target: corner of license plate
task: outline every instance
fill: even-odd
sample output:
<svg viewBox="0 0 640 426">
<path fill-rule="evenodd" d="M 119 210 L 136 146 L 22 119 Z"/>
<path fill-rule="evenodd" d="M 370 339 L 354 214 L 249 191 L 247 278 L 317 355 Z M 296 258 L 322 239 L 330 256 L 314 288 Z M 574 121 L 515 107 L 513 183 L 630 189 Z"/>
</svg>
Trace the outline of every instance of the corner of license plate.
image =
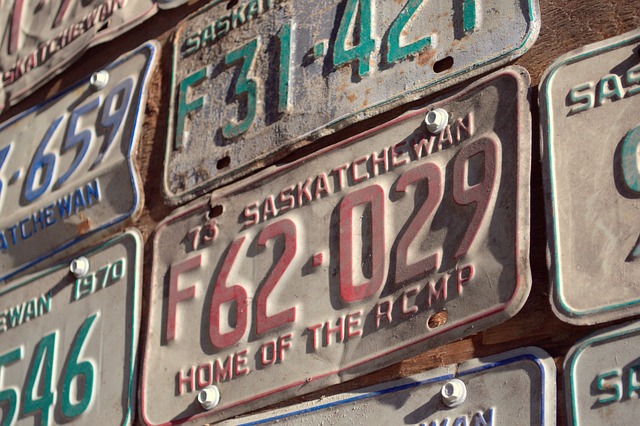
<svg viewBox="0 0 640 426">
<path fill-rule="evenodd" d="M 580 325 L 600 323 L 640 314 L 640 289 L 637 284 L 640 271 L 640 223 L 637 219 L 637 210 L 640 205 L 640 178 L 638 158 L 638 147 L 640 140 L 640 96 L 635 96 L 639 91 L 640 59 L 636 53 L 640 42 L 640 31 L 635 31 L 580 48 L 560 57 L 546 71 L 541 87 L 541 133 L 543 137 L 542 151 L 547 208 L 547 221 L 550 253 L 549 264 L 551 287 L 550 298 L 554 311 L 559 318 L 567 322 Z"/>
<path fill-rule="evenodd" d="M 2 70 L 2 80 L 0 84 L 0 113 L 7 106 L 16 104 L 71 65 L 90 47 L 110 40 L 123 33 L 152 16 L 157 10 L 155 0 L 138 0 L 134 1 L 110 0 L 74 1 L 70 7 L 69 0 L 64 3 L 33 0 L 8 0 L 1 3 L 0 10 L 0 28 L 5 28 L 0 36 L 0 70 Z"/>
<path fill-rule="evenodd" d="M 220 426 L 268 424 L 290 425 L 303 424 L 366 424 L 475 425 L 509 424 L 514 426 L 555 425 L 556 417 L 556 368 L 553 360 L 543 349 L 528 347 L 485 358 L 471 360 L 458 365 L 451 365 L 390 382 L 263 413 L 222 422 Z"/>
<path fill-rule="evenodd" d="M 526 52 L 536 39 L 540 28 L 538 0 L 498 0 L 488 6 L 477 0 L 425 2 L 407 1 L 379 1 L 348 2 L 348 8 L 343 0 L 317 2 L 312 0 L 242 0 L 233 4 L 213 2 L 193 14 L 177 28 L 174 44 L 171 99 L 163 185 L 168 204 L 180 204 L 273 163 L 294 149 L 366 118 L 428 95 L 502 65 Z M 361 32 L 361 41 L 352 40 L 356 32 Z"/>
<path fill-rule="evenodd" d="M 591 334 L 574 345 L 568 353 L 564 363 L 564 396 L 568 421 L 569 425 L 622 424 L 631 424 L 636 422 L 638 413 L 636 405 L 639 386 L 637 372 L 640 368 L 638 357 L 640 350 L 640 322 L 634 321 L 629 323 L 601 330 Z"/>
<path fill-rule="evenodd" d="M 426 350 L 495 325 L 516 314 L 528 296 L 531 281 L 528 261 L 530 143 L 529 75 L 522 67 L 510 67 L 477 81 L 466 88 L 363 133 L 288 164 L 274 166 L 179 209 L 161 223 L 155 232 L 149 317 L 141 394 L 141 414 L 146 424 L 217 421 L 365 374 Z M 432 108 L 445 108 L 451 117 L 441 134 L 429 133 L 423 119 Z M 199 391 L 214 383 L 222 393 L 220 404 L 209 412 L 196 401 Z"/>
<path fill-rule="evenodd" d="M 3 391 L 3 422 L 10 424 L 19 419 L 38 419 L 43 424 L 64 424 L 80 422 L 84 424 L 132 424 L 136 398 L 136 357 L 138 341 L 141 291 L 141 277 L 143 242 L 140 234 L 135 228 L 130 230 L 100 245 L 76 254 L 65 261 L 45 270 L 11 282 L 0 288 L 0 369 Z M 72 274 L 69 267 L 73 261 L 86 272 L 83 277 Z"/>
<path fill-rule="evenodd" d="M 0 125 L 0 171 L 4 177 L 0 182 L 0 281 L 5 280 L 44 260 L 64 255 L 64 251 L 85 238 L 109 227 L 120 226 L 129 219 L 136 219 L 142 208 L 142 192 L 140 179 L 134 160 L 146 104 L 147 86 L 157 59 L 158 42 L 150 41 L 121 57 L 111 64 L 48 101 L 25 112 Z"/>
</svg>

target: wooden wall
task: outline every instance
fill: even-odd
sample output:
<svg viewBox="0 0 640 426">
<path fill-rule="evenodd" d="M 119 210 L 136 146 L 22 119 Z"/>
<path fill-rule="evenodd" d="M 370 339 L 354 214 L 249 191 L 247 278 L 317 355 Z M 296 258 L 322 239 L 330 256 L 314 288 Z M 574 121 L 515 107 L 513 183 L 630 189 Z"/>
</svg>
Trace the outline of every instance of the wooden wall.
<svg viewBox="0 0 640 426">
<path fill-rule="evenodd" d="M 539 150 L 540 140 L 537 108 L 539 83 L 544 70 L 560 55 L 577 47 L 621 34 L 640 26 L 640 0 L 540 0 L 542 26 L 539 38 L 532 48 L 515 62 L 528 70 L 532 78 L 533 143 L 531 193 L 531 253 L 530 258 L 533 280 L 533 287 L 529 298 L 521 312 L 503 324 L 470 337 L 424 353 L 364 377 L 299 398 L 295 402 L 332 394 L 412 374 L 438 366 L 460 362 L 471 358 L 499 353 L 509 349 L 532 345 L 543 348 L 555 358 L 560 379 L 564 357 L 571 346 L 586 334 L 608 325 L 593 327 L 578 327 L 565 324 L 555 317 L 549 304 L 549 284 L 546 262 L 545 210 L 543 198 L 542 175 Z M 92 49 L 77 63 L 23 102 L 7 110 L 0 117 L 2 121 L 66 88 L 79 78 L 92 72 L 149 39 L 155 38 L 162 43 L 161 62 L 152 79 L 143 132 L 137 159 L 144 185 L 145 207 L 142 216 L 136 225 L 145 236 L 145 288 L 143 301 L 147 301 L 151 258 L 151 242 L 149 238 L 156 224 L 172 211 L 162 203 L 161 185 L 166 127 L 168 116 L 172 31 L 182 19 L 207 1 L 191 1 L 188 5 L 172 11 L 159 13 L 141 26 L 110 42 Z M 558 379 L 558 424 L 566 424 L 562 382 Z M 364 126 L 353 127 L 315 145 L 313 149 L 354 133 Z M 389 115 L 398 115 L 397 110 L 372 121 L 379 122 Z"/>
</svg>

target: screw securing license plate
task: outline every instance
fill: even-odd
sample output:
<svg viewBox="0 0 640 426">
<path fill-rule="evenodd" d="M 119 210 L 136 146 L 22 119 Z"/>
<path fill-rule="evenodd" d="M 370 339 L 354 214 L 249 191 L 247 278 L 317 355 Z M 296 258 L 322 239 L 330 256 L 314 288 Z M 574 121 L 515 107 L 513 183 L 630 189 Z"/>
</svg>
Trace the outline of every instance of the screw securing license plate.
<svg viewBox="0 0 640 426">
<path fill-rule="evenodd" d="M 241 0 L 237 2 L 213 2 L 189 17 L 177 30 L 174 45 L 171 104 L 163 186 L 169 202 L 175 204 L 186 201 L 274 162 L 294 149 L 346 126 L 485 72 L 522 55 L 536 40 L 540 25 L 538 0 L 448 0 L 430 1 L 344 0 Z"/>
<path fill-rule="evenodd" d="M 518 312 L 529 292 L 528 242 L 530 145 L 529 78 L 525 69 L 515 66 L 488 77 L 455 94 L 292 163 L 268 169 L 176 211 L 158 226 L 154 239 L 150 313 L 142 385 L 142 415 L 147 424 L 216 421 L 359 376 L 425 350 L 504 321 Z M 443 109 L 451 116 L 437 135 L 428 131 L 424 119 L 431 108 Z M 199 392 L 214 383 L 220 392 L 220 401 L 205 411 L 196 400 Z"/>
</svg>

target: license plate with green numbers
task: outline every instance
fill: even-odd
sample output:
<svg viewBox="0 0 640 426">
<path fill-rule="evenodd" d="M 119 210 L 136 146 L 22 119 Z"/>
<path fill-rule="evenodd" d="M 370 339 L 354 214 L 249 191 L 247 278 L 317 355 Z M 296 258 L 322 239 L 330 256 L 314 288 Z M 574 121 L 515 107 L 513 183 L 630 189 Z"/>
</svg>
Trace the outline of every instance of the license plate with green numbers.
<svg viewBox="0 0 640 426">
<path fill-rule="evenodd" d="M 601 330 L 584 338 L 571 348 L 564 362 L 564 397 L 567 415 L 567 425 L 576 426 L 611 424 L 636 424 L 640 410 L 640 324 L 637 320 L 629 323 Z"/>
<path fill-rule="evenodd" d="M 356 377 L 445 343 L 497 324 L 514 315 L 524 303 L 530 288 L 528 257 L 528 198 L 530 155 L 529 76 L 523 68 L 512 67 L 493 74 L 456 93 L 291 163 L 271 167 L 179 209 L 159 224 L 154 236 L 149 319 L 141 394 L 142 416 L 147 424 L 183 423 L 199 424 L 220 420 Z M 431 107 L 447 109 L 452 121 L 440 134 L 429 133 L 423 119 Z M 220 404 L 211 411 L 204 410 L 196 400 L 200 390 L 215 383 L 221 392 Z"/>
<path fill-rule="evenodd" d="M 0 288 L 0 401 L 2 424 L 74 424 L 111 425 L 132 423 L 135 398 L 135 363 L 139 326 L 142 255 L 142 240 L 138 230 L 131 230 L 99 246 L 78 254 L 85 257 L 89 263 L 88 274 L 80 279 L 70 273 L 68 261 Z"/>
<path fill-rule="evenodd" d="M 39 105 L 0 125 L 0 282 L 29 267 L 59 253 L 92 234 L 137 216 L 142 208 L 142 194 L 140 181 L 134 159 L 146 102 L 147 85 L 156 61 L 157 42 L 149 42 L 122 56 L 104 69 L 108 74 L 108 81 L 104 87 L 94 87 L 88 78 L 43 104 Z"/>
<path fill-rule="evenodd" d="M 554 311 L 559 318 L 570 323 L 582 325 L 602 323 L 640 314 L 640 221 L 637 216 L 640 205 L 640 57 L 640 29 L 576 49 L 558 58 L 547 70 L 540 87 L 540 114 L 543 143 L 542 156 L 547 207 L 547 222 L 549 243 L 550 299 Z"/>
<path fill-rule="evenodd" d="M 170 203 L 182 202 L 251 172 L 300 146 L 343 127 L 496 67 L 524 53 L 536 39 L 540 24 L 537 0 L 498 0 L 490 2 L 478 0 L 325 0 L 242 0 L 238 2 L 214 1 L 190 17 L 178 28 L 174 43 L 171 107 L 165 163 L 164 188 Z"/>
</svg>

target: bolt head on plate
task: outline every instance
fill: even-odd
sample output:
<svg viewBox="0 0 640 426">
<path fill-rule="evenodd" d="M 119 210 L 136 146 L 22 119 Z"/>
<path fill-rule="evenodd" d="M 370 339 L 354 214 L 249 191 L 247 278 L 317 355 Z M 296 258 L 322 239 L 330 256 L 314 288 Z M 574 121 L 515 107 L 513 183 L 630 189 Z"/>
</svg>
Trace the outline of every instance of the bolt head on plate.
<svg viewBox="0 0 640 426">
<path fill-rule="evenodd" d="M 74 274 L 78 278 L 82 278 L 86 277 L 90 269 L 90 265 L 89 261 L 86 257 L 82 256 L 77 258 L 72 261 L 69 268 L 70 272 Z"/>
<path fill-rule="evenodd" d="M 98 90 L 102 89 L 108 85 L 109 79 L 109 74 L 107 70 L 102 70 L 92 74 L 90 81 L 91 86 Z"/>
<path fill-rule="evenodd" d="M 448 123 L 449 119 L 449 115 L 447 111 L 441 108 L 437 108 L 428 112 L 424 120 L 428 130 L 434 134 L 439 134 L 444 130 Z"/>
<path fill-rule="evenodd" d="M 456 407 L 462 405 L 466 399 L 467 393 L 466 386 L 461 380 L 457 379 L 452 379 L 443 386 L 441 390 L 441 395 L 443 403 L 450 408 Z"/>
<path fill-rule="evenodd" d="M 205 410 L 211 410 L 215 408 L 219 404 L 220 400 L 220 393 L 218 388 L 214 385 L 210 385 L 201 390 L 198 395 L 197 398 L 198 401 Z"/>
</svg>

